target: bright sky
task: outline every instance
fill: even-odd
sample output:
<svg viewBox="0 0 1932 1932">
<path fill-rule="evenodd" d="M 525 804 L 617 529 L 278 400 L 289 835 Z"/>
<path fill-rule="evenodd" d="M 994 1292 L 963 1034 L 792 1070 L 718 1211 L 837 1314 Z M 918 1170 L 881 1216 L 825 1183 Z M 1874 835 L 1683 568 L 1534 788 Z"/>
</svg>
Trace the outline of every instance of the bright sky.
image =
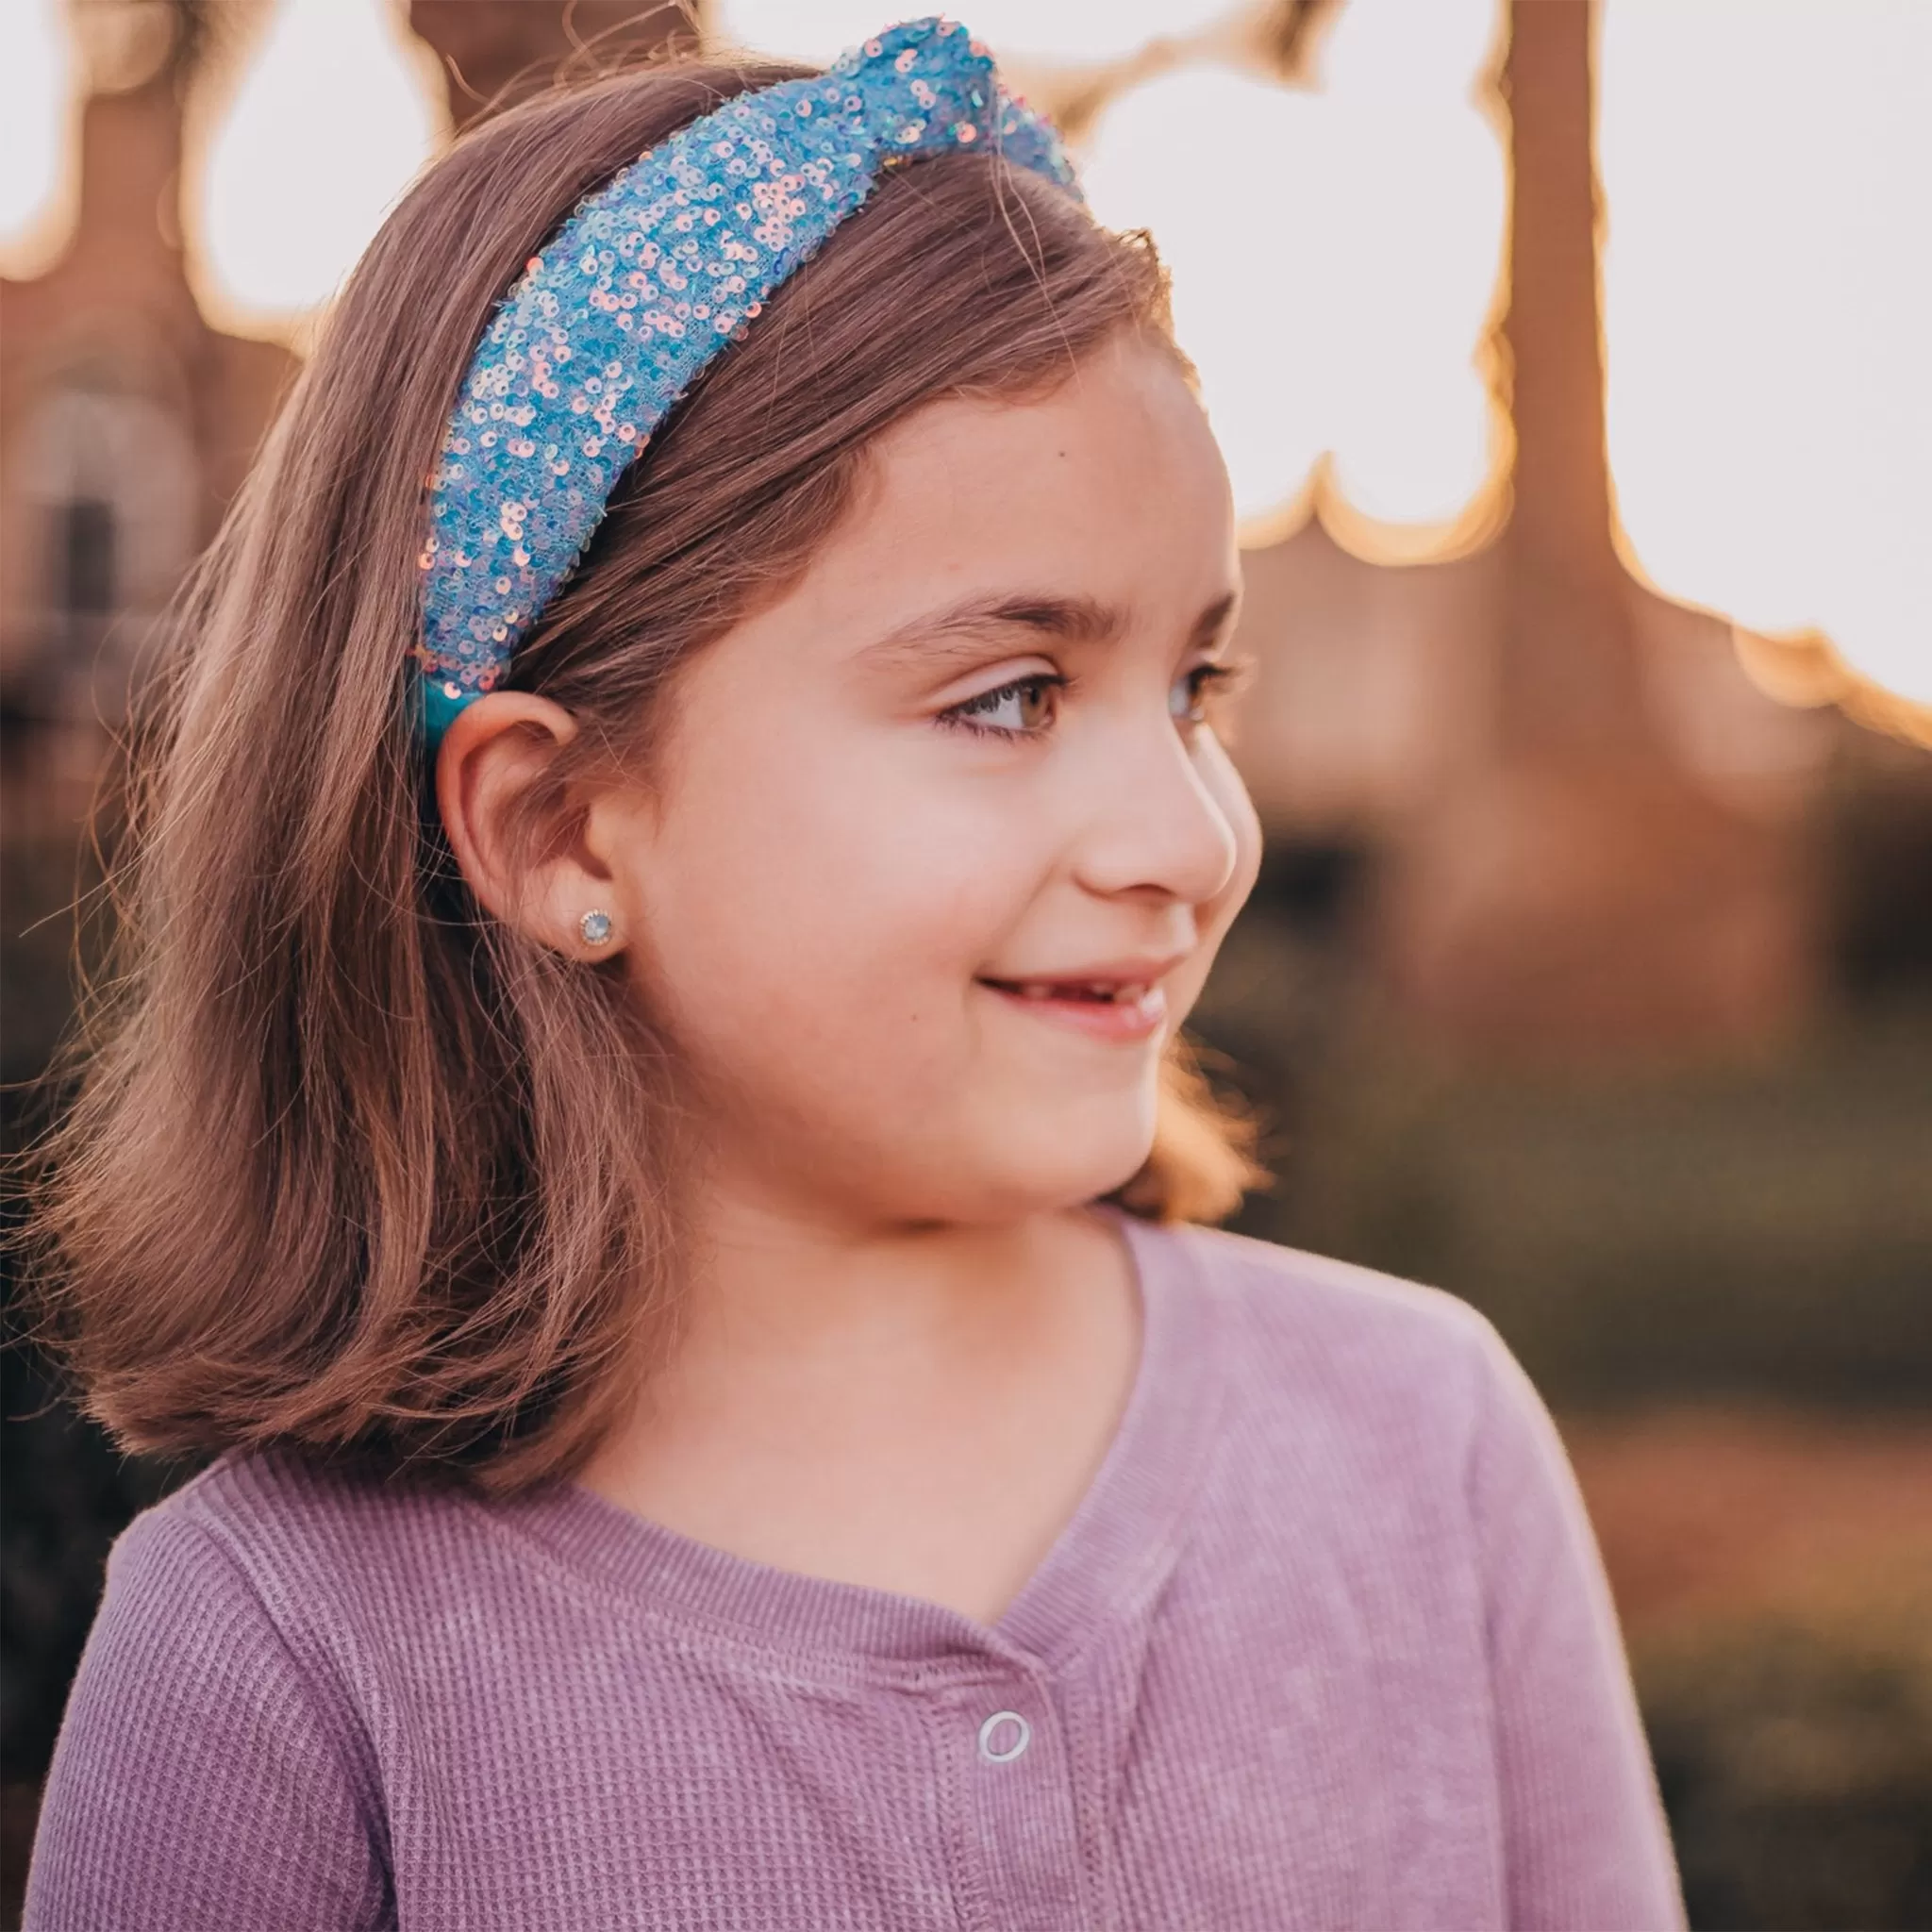
<svg viewBox="0 0 1932 1932">
<path fill-rule="evenodd" d="M 1145 83 L 1112 104 L 1075 159 L 1094 211 L 1110 225 L 1151 229 L 1173 273 L 1177 334 L 1198 369 L 1243 517 L 1258 534 L 1302 496 L 1321 458 L 1332 455 L 1334 481 L 1357 513 L 1418 536 L 1452 523 L 1480 498 L 1495 462 L 1489 400 L 1472 359 L 1496 284 L 1506 208 L 1506 165 L 1496 135 L 1469 98 L 1496 27 L 1494 0 L 1349 0 L 1323 51 L 1320 92 L 1291 91 L 1217 65 L 1191 65 Z M 1179 39 L 1228 15 L 1229 0 L 974 0 L 969 23 L 1001 57 L 1022 63 L 1076 65 L 1124 57 L 1162 32 Z M 876 29 L 876 0 L 722 0 L 713 16 L 724 37 L 763 50 L 824 61 Z"/>
<path fill-rule="evenodd" d="M 1599 150 L 1610 224 L 1604 269 L 1612 475 L 1631 561 L 1662 590 L 1770 634 L 1821 627 L 1867 676 L 1932 701 L 1932 0 L 1603 0 Z M 1415 555 L 1484 495 L 1498 441 L 1474 359 L 1495 289 L 1507 195 L 1499 137 L 1470 98 L 1495 27 L 1493 0 L 1348 0 L 1322 52 L 1317 92 L 1291 92 L 1208 64 L 1151 80 L 1107 110 L 1079 161 L 1101 218 L 1152 228 L 1174 271 L 1178 331 L 1198 365 L 1243 510 L 1258 526 L 1300 498 L 1324 454 L 1345 503 Z M 196 291 L 222 325 L 289 337 L 332 289 L 443 129 L 441 103 L 392 0 L 275 0 L 242 74 L 200 102 L 184 211 Z M 0 0 L 0 262 L 13 275 L 41 272 L 59 242 L 73 134 L 60 0 Z M 1226 13 L 1217 0 L 974 0 L 971 23 L 1002 55 L 1035 66 L 1113 59 L 1158 33 L 1187 35 Z M 711 18 L 729 37 L 774 53 L 824 58 L 879 25 L 878 0 L 718 0 Z"/>
<path fill-rule="evenodd" d="M 1185 36 L 1227 14 L 1231 0 L 975 0 L 960 13 L 975 35 L 1008 58 L 1069 64 L 1104 61 L 1129 55 L 1158 36 Z M 706 13 L 716 38 L 772 55 L 824 64 L 871 35 L 892 14 L 862 0 L 710 0 Z"/>
<path fill-rule="evenodd" d="M 1497 281 L 1506 216 L 1506 160 L 1496 135 L 1468 97 L 1493 25 L 1491 0 L 1351 0 L 1324 51 L 1321 92 L 1291 91 L 1213 65 L 1182 69 L 1137 89 L 1106 111 L 1084 159 L 1083 177 L 1097 215 L 1115 226 L 1148 226 L 1173 270 L 1176 333 L 1197 366 L 1243 516 L 1257 522 L 1297 496 L 1324 452 L 1333 458 L 1335 485 L 1357 511 L 1386 525 L 1446 526 L 1478 499 L 1497 459 L 1487 393 L 1474 360 Z"/>
<path fill-rule="evenodd" d="M 73 48 L 62 21 L 62 0 L 5 0 L 0 12 L 0 73 L 5 73 L 4 114 L 0 114 L 0 270 L 15 277 L 37 275 L 52 264 L 74 213 L 73 151 L 77 130 Z"/>
<path fill-rule="evenodd" d="M 1919 702 L 1932 702 L 1932 5 L 1926 0 L 1604 0 L 1599 152 L 1609 220 L 1604 264 L 1609 459 L 1632 562 L 1667 594 L 1711 608 L 1765 635 L 1818 628 L 1870 678 Z"/>
<path fill-rule="evenodd" d="M 191 275 L 205 310 L 220 324 L 250 333 L 297 334 L 300 321 L 327 299 L 411 177 L 448 136 L 447 111 L 433 56 L 405 29 L 392 0 L 274 0 L 266 30 L 249 52 L 244 72 L 208 106 L 213 123 L 203 140 L 190 139 L 186 219 Z M 352 116 L 341 111 L 346 100 L 358 104 Z"/>
</svg>

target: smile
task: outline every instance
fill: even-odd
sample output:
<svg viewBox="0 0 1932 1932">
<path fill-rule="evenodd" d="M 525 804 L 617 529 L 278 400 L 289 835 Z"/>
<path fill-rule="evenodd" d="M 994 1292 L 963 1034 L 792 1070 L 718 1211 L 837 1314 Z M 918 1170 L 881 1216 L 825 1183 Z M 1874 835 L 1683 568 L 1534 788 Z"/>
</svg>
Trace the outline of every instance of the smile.
<svg viewBox="0 0 1932 1932">
<path fill-rule="evenodd" d="M 1002 981 L 983 978 L 977 983 L 1000 996 L 1008 1005 L 1033 1017 L 1105 1041 L 1134 1044 L 1158 1032 L 1168 1017 L 1164 990 L 1158 983 L 1066 980 Z"/>
</svg>

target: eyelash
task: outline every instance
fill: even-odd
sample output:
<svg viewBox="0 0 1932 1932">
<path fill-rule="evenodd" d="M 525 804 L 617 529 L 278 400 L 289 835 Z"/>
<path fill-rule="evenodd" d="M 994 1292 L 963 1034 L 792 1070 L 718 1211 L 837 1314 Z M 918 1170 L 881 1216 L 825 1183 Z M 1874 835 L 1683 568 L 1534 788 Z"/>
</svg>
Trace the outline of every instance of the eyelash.
<svg viewBox="0 0 1932 1932">
<path fill-rule="evenodd" d="M 939 713 L 936 721 L 946 728 L 962 730 L 975 736 L 1005 741 L 1018 741 L 1043 736 L 1047 726 L 1025 731 L 984 724 L 972 714 L 996 708 L 1003 700 L 1035 688 L 1053 690 L 1059 694 L 1054 705 L 1057 716 L 1059 700 L 1072 687 L 1072 680 L 1063 674 L 1030 674 L 977 694 Z"/>
<path fill-rule="evenodd" d="M 1043 738 L 1051 724 L 1028 730 L 983 724 L 972 713 L 996 708 L 1002 701 L 1033 688 L 1051 689 L 1063 696 L 1074 688 L 1074 680 L 1063 674 L 1032 674 L 980 693 L 938 714 L 936 721 L 944 728 L 960 730 L 984 738 L 1011 741 Z M 1209 708 L 1217 699 L 1225 699 L 1244 682 L 1251 664 L 1242 660 L 1208 662 L 1197 665 L 1184 675 L 1193 688 L 1191 711 L 1174 722 L 1199 727 L 1213 724 Z"/>
<path fill-rule="evenodd" d="M 1193 714 L 1186 720 L 1189 724 L 1211 727 L 1217 724 L 1215 708 L 1244 687 L 1252 668 L 1252 660 L 1245 658 L 1217 660 L 1198 665 L 1186 675 L 1193 684 Z"/>
</svg>

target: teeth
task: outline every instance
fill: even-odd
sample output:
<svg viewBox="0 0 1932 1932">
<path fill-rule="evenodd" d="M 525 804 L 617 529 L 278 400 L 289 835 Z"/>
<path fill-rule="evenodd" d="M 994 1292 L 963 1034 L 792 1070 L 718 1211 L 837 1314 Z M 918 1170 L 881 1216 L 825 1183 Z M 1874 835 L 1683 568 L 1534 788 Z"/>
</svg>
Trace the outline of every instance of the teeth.
<svg viewBox="0 0 1932 1932">
<path fill-rule="evenodd" d="M 1011 989 L 1022 997 L 1029 1000 L 1047 1001 L 1071 997 L 1083 998 L 1106 1003 L 1137 1004 L 1145 997 L 1149 990 L 1148 983 L 1050 982 L 1017 982 Z"/>
</svg>

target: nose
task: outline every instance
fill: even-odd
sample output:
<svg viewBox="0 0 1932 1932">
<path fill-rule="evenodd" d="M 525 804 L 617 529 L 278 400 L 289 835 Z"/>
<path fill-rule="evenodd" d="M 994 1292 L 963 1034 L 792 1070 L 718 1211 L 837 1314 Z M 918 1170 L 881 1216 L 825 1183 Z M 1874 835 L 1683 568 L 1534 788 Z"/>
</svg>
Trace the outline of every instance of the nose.
<svg viewBox="0 0 1932 1932">
<path fill-rule="evenodd" d="M 1083 832 L 1075 855 L 1076 876 L 1088 890 L 1105 896 L 1146 894 L 1198 907 L 1217 899 L 1232 881 L 1241 857 L 1241 839 L 1229 809 L 1208 782 L 1187 741 L 1164 719 L 1159 725 L 1136 734 L 1131 748 L 1115 741 L 1086 774 Z M 1230 769 L 1226 783 L 1240 787 Z"/>
</svg>

